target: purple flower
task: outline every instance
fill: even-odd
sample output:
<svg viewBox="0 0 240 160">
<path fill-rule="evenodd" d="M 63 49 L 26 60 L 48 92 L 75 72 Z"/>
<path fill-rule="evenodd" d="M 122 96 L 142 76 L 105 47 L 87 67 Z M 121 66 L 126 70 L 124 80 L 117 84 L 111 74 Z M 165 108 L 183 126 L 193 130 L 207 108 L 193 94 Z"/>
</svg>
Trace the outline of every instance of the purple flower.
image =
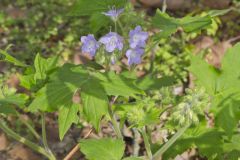
<svg viewBox="0 0 240 160">
<path fill-rule="evenodd" d="M 144 49 L 138 48 L 134 48 L 136 49 L 131 49 L 127 50 L 126 55 L 128 58 L 128 65 L 137 64 L 141 63 L 141 57 L 144 53 Z"/>
<path fill-rule="evenodd" d="M 111 32 L 109 33 L 103 37 L 101 38 L 100 38 L 99 42 L 105 45 L 105 47 L 106 51 L 111 53 L 112 52 L 116 49 L 118 49 L 120 52 L 123 48 L 123 38 L 116 33 L 115 32 Z"/>
<path fill-rule="evenodd" d="M 124 10 L 123 8 L 121 9 L 116 9 L 114 6 L 112 9 L 107 12 L 103 12 L 104 15 L 111 17 L 112 20 L 115 21 L 117 20 L 119 16 Z"/>
<path fill-rule="evenodd" d="M 82 44 L 83 42 L 82 48 L 82 52 L 87 53 L 89 53 L 92 57 L 95 56 L 96 52 L 96 51 L 99 47 L 99 45 L 97 41 L 95 40 L 94 35 L 90 34 L 87 36 L 82 36 L 81 39 Z"/>
<path fill-rule="evenodd" d="M 130 41 L 129 39 L 130 43 L 130 46 L 131 48 L 142 47 L 144 48 L 146 44 L 146 40 L 148 39 L 148 33 L 143 31 L 142 30 L 141 26 L 137 26 L 135 29 L 130 31 L 129 33 Z"/>
</svg>

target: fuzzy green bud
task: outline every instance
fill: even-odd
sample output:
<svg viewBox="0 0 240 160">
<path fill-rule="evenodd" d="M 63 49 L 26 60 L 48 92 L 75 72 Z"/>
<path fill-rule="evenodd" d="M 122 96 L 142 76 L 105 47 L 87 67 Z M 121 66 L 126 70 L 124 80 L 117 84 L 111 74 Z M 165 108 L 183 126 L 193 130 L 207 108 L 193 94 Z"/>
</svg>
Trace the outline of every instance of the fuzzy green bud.
<svg viewBox="0 0 240 160">
<path fill-rule="evenodd" d="M 186 95 L 181 103 L 177 106 L 175 111 L 172 115 L 173 119 L 179 123 L 181 125 L 192 124 L 196 124 L 199 122 L 198 115 L 203 114 L 203 108 L 209 105 L 209 96 L 206 94 L 204 89 L 202 88 L 198 89 L 198 88 L 196 89 L 187 89 L 186 91 L 187 95 Z"/>
</svg>

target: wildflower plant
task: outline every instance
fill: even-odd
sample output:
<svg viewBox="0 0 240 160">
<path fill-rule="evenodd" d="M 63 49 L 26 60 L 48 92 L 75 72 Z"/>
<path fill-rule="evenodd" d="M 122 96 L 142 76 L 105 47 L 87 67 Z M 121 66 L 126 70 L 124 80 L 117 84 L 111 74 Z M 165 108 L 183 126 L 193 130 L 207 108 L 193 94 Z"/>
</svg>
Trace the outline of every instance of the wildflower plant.
<svg viewBox="0 0 240 160">
<path fill-rule="evenodd" d="M 27 64 L 18 60 L 9 54 L 9 47 L 4 50 L 0 50 L 1 60 L 22 68 L 23 72 L 19 75 L 20 85 L 27 92 L 19 93 L 8 88 L 3 85 L 0 96 L 0 129 L 5 132 L 12 138 L 22 143 L 51 160 L 57 159 L 47 141 L 45 117 L 47 113 L 57 112 L 59 131 L 59 139 L 63 140 L 69 129 L 74 125 L 88 124 L 91 128 L 90 132 L 98 133 L 102 131 L 102 121 L 106 122 L 114 132 L 114 137 L 95 139 L 80 139 L 78 143 L 65 159 L 71 158 L 73 152 L 80 150 L 84 154 L 86 159 L 95 160 L 147 160 L 170 159 L 190 148 L 197 147 L 200 155 L 216 159 L 223 156 L 229 156 L 234 151 L 240 152 L 235 140 L 239 138 L 238 124 L 239 120 L 239 69 L 240 59 L 239 55 L 240 45 L 236 44 L 224 57 L 221 68 L 216 68 L 208 64 L 198 56 L 191 56 L 191 65 L 184 68 L 187 72 L 191 72 L 196 78 L 195 82 L 197 87 L 190 90 L 188 85 L 181 83 L 182 87 L 185 92 L 175 93 L 176 88 L 176 80 L 189 78 L 176 75 L 160 74 L 157 67 L 162 65 L 159 60 L 154 59 L 156 53 L 163 44 L 178 31 L 187 34 L 202 31 L 210 25 L 214 17 L 222 15 L 223 11 L 210 12 L 205 16 L 186 16 L 182 18 L 171 17 L 164 11 L 157 10 L 155 16 L 151 17 L 145 15 L 136 17 L 137 13 L 133 9 L 133 5 L 125 0 L 78 0 L 69 14 L 71 16 L 83 16 L 89 19 L 90 25 L 97 24 L 94 29 L 96 34 L 92 33 L 91 29 L 79 36 L 81 54 L 88 54 L 91 58 L 89 62 L 77 65 L 70 62 L 64 62 L 59 55 L 45 58 L 38 53 L 32 65 Z M 129 158 L 124 152 L 126 147 L 124 128 L 140 133 L 144 143 L 144 156 L 133 152 Z M 36 140 L 30 140 L 15 132 L 8 124 L 8 116 L 16 116 L 31 133 Z M 34 126 L 21 119 L 19 110 L 41 116 L 42 136 L 37 133 Z M 154 144 L 153 150 L 151 133 L 161 128 L 168 130 L 167 141 L 160 144 Z M 209 128 L 206 124 L 206 117 L 211 118 L 217 122 Z M 112 64 L 120 68 L 116 73 Z M 172 120 L 177 123 L 167 125 Z M 133 140 L 137 138 L 135 133 Z M 213 117 L 208 116 L 211 112 Z"/>
</svg>

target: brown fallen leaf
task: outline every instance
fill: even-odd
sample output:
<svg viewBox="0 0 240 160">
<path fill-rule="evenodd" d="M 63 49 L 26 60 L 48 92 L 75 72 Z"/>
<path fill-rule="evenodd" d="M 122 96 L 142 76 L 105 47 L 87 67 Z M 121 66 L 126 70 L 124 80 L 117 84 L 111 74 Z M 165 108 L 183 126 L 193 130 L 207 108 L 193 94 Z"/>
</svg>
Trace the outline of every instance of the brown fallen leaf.
<svg viewBox="0 0 240 160">
<path fill-rule="evenodd" d="M 0 151 L 3 151 L 7 149 L 9 143 L 7 138 L 5 134 L 4 133 L 0 133 Z"/>
<path fill-rule="evenodd" d="M 41 158 L 28 148 L 21 144 L 15 144 L 13 147 L 8 153 L 12 160 L 42 160 L 42 158 Z"/>
</svg>

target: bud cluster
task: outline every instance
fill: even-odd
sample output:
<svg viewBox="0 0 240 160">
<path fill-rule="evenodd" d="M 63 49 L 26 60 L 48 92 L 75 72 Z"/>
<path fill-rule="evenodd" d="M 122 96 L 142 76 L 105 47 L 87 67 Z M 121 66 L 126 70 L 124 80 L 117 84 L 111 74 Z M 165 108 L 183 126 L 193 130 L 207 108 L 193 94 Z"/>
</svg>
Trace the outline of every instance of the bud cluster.
<svg viewBox="0 0 240 160">
<path fill-rule="evenodd" d="M 209 105 L 209 96 L 205 93 L 205 89 L 201 88 L 202 89 L 187 89 L 186 91 L 187 95 L 186 95 L 181 103 L 176 106 L 176 111 L 172 114 L 173 120 L 177 122 L 181 125 L 192 124 L 196 124 L 199 122 L 198 115 L 203 114 L 203 109 L 207 106 Z"/>
</svg>

